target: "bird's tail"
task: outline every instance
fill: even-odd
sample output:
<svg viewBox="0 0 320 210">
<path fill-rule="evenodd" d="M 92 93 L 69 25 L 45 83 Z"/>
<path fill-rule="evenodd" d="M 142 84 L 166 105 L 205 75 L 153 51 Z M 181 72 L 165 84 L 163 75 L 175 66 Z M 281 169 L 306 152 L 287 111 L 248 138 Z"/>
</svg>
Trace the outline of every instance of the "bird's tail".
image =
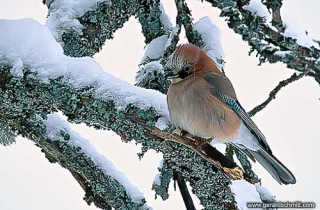
<svg viewBox="0 0 320 210">
<path fill-rule="evenodd" d="M 263 149 L 262 149 L 255 151 L 249 150 L 245 151 L 248 152 L 267 170 L 281 185 L 281 183 L 286 184 L 295 184 L 296 180 L 294 176 L 291 171 L 284 166 L 277 158 Z"/>
</svg>

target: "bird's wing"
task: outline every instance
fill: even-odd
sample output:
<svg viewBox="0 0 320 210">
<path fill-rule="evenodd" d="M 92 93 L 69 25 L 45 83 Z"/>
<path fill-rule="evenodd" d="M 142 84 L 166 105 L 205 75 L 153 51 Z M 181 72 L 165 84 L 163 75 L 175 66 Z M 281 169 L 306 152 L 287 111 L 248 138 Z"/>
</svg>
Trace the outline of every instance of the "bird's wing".
<svg viewBox="0 0 320 210">
<path fill-rule="evenodd" d="M 256 136 L 260 143 L 263 148 L 267 151 L 271 153 L 271 150 L 267 142 L 265 137 L 255 124 L 248 115 L 237 100 L 235 92 L 233 87 L 229 79 L 223 75 L 211 72 L 204 74 L 204 79 L 207 81 L 211 88 L 211 94 L 212 94 L 216 97 L 217 97 L 233 109 L 241 118 L 249 130 Z"/>
</svg>

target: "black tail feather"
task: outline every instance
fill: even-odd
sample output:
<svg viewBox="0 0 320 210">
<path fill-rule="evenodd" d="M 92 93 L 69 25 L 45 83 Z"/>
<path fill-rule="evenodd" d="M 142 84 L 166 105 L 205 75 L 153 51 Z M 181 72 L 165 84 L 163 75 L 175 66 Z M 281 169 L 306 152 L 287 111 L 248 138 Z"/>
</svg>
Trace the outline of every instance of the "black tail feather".
<svg viewBox="0 0 320 210">
<path fill-rule="evenodd" d="M 294 176 L 291 171 L 282 164 L 276 157 L 271 154 L 267 153 L 265 150 L 261 149 L 257 151 L 246 150 L 273 176 L 275 180 L 277 180 L 281 185 L 281 183 L 286 184 L 295 184 L 296 180 Z"/>
</svg>

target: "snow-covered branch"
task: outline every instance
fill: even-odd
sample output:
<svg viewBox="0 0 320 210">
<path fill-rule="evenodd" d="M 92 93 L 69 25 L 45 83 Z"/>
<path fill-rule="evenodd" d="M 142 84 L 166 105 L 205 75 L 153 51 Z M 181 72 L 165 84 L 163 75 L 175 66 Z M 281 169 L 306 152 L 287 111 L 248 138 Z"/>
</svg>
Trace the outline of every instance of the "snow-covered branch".
<svg viewBox="0 0 320 210">
<path fill-rule="evenodd" d="M 1 114 L 0 117 L 0 145 L 7 146 L 15 142 L 16 135 L 15 134 L 10 128 L 7 123 L 6 120 L 1 118 Z"/>
<path fill-rule="evenodd" d="M 198 196 L 204 206 L 218 206 L 222 209 L 228 206 L 234 206 L 234 197 L 229 187 L 230 181 L 223 173 L 214 169 L 211 164 L 189 149 L 174 143 L 169 147 L 155 136 L 148 132 L 145 127 L 141 126 L 141 122 L 147 126 L 162 125 L 160 129 L 164 129 L 165 125 L 169 125 L 165 96 L 157 91 L 133 86 L 111 76 L 102 71 L 99 65 L 90 58 L 71 58 L 64 55 L 61 47 L 54 39 L 48 29 L 34 21 L 29 19 L 17 21 L 0 21 L 0 26 L 5 28 L 0 36 L 1 51 L 0 56 L 0 93 L 3 97 L 0 107 L 2 118 L 7 119 L 10 127 L 20 134 L 24 133 L 28 138 L 32 139 L 43 134 L 45 128 L 37 125 L 36 120 L 25 122 L 28 117 L 38 115 L 45 119 L 47 115 L 60 109 L 69 121 L 76 123 L 84 123 L 99 129 L 111 129 L 119 135 L 126 141 L 134 140 L 143 145 L 142 150 L 154 149 L 163 153 L 164 160 L 168 162 L 174 171 L 181 172 L 184 177 L 190 184 L 196 196 Z M 218 189 L 221 194 L 215 194 Z M 207 187 L 203 188 L 205 182 Z"/>
<path fill-rule="evenodd" d="M 227 18 L 228 26 L 236 32 L 241 35 L 244 41 L 248 42 L 251 47 L 251 53 L 256 50 L 259 57 L 260 63 L 268 62 L 272 63 L 281 62 L 287 64 L 287 67 L 303 72 L 307 70 L 311 71 L 307 75 L 315 78 L 318 83 L 320 83 L 320 52 L 318 44 L 306 35 L 305 31 L 293 26 L 293 24 L 282 19 L 285 29 L 282 33 L 282 27 L 274 27 L 268 22 L 272 20 L 266 6 L 259 0 L 254 0 L 238 1 L 237 3 L 227 0 L 205 0 L 221 10 L 220 16 Z M 269 8 L 273 8 L 276 13 L 281 7 L 281 1 L 276 0 L 263 1 Z"/>
<path fill-rule="evenodd" d="M 132 16 L 136 15 L 137 9 L 139 6 L 139 0 L 126 1 L 110 0 L 95 0 L 91 1 L 85 0 L 52 0 L 43 2 L 49 7 L 49 14 L 46 25 L 48 26 L 56 39 L 62 44 L 65 54 L 74 57 L 91 56 L 100 51 L 106 39 L 112 39 L 115 31 L 123 26 L 126 21 Z"/>
<path fill-rule="evenodd" d="M 142 32 L 145 38 L 145 43 L 147 44 L 151 42 L 152 40 L 165 34 L 166 34 L 166 27 L 170 27 L 168 25 L 164 25 L 162 21 L 164 16 L 162 14 L 160 7 L 160 1 L 158 0 L 139 0 L 140 3 L 137 15 L 138 18 L 142 28 Z"/>
<path fill-rule="evenodd" d="M 200 47 L 201 49 L 205 45 L 203 40 L 201 36 L 198 32 L 199 31 L 194 30 L 192 22 L 191 12 L 185 1 L 186 0 L 175 0 L 177 11 L 177 17 L 176 21 L 179 26 L 184 26 L 186 35 L 187 38 L 189 43 L 192 43 Z"/>
<path fill-rule="evenodd" d="M 161 2 L 157 1 L 152 1 L 152 4 L 145 5 L 145 9 L 143 9 L 138 13 L 139 21 L 143 30 L 143 34 L 145 38 L 147 44 L 145 48 L 145 53 L 140 63 L 140 68 L 136 76 L 136 85 L 145 88 L 157 90 L 163 93 L 166 93 L 169 86 L 169 82 L 164 76 L 164 66 L 168 58 L 173 52 L 175 49 L 179 39 L 180 27 L 173 27 L 171 22 L 165 11 L 163 6 Z"/>
<path fill-rule="evenodd" d="M 103 209 L 107 209 L 108 206 L 115 208 L 125 207 L 129 209 L 149 209 L 149 207 L 145 205 L 145 200 L 143 194 L 134 186 L 130 182 L 123 173 L 118 171 L 110 161 L 104 156 L 99 154 L 89 142 L 78 134 L 72 131 L 67 122 L 62 120 L 57 114 L 49 114 L 45 121 L 38 116 L 36 120 L 38 120 L 40 126 L 44 126 L 46 132 L 39 136 L 38 134 L 34 134 L 33 141 L 42 148 L 43 151 L 50 161 L 58 162 L 63 167 L 69 170 L 85 191 L 85 200 L 89 205 L 92 201 L 97 206 Z M 22 133 L 24 135 L 30 138 L 30 134 Z M 33 120 L 27 119 L 31 122 Z"/>
</svg>

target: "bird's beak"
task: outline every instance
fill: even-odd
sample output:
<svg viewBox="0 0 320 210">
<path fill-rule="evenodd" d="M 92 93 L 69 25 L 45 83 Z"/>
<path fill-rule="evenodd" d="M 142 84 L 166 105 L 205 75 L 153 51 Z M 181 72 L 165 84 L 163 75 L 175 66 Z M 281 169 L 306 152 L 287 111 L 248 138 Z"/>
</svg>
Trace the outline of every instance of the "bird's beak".
<svg viewBox="0 0 320 210">
<path fill-rule="evenodd" d="M 178 77 L 180 75 L 176 74 L 175 75 L 172 71 L 170 72 L 166 74 L 165 73 L 165 78 L 169 79 L 173 79 Z"/>
</svg>

